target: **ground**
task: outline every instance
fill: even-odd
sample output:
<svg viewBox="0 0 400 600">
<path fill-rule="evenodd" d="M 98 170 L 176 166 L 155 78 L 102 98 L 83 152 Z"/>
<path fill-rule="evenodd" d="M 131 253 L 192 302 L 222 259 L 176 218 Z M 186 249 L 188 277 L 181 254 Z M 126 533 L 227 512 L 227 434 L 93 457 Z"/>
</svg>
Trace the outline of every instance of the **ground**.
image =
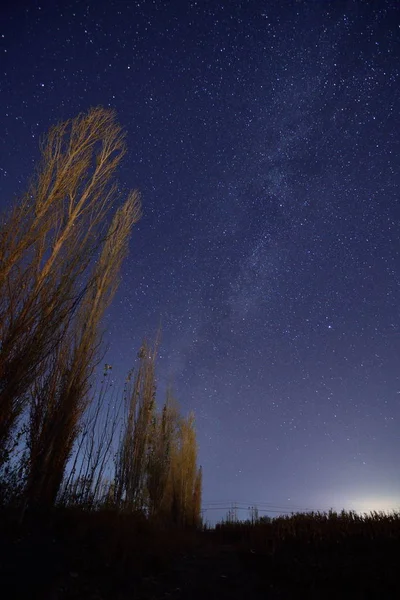
<svg viewBox="0 0 400 600">
<path fill-rule="evenodd" d="M 400 536 L 397 530 L 372 538 L 362 532 L 342 540 L 321 538 L 317 540 L 310 538 L 286 539 L 273 546 L 242 535 L 232 537 L 216 532 L 185 532 L 178 529 L 150 530 L 145 526 L 133 526 L 127 521 L 108 521 L 106 516 L 86 519 L 61 516 L 50 522 L 37 519 L 21 526 L 3 518 L 0 545 L 0 572 L 4 598 L 52 600 L 167 600 L 213 600 L 247 600 L 304 598 L 311 599 L 400 599 L 400 578 L 398 574 L 398 560 L 400 556 Z"/>
</svg>

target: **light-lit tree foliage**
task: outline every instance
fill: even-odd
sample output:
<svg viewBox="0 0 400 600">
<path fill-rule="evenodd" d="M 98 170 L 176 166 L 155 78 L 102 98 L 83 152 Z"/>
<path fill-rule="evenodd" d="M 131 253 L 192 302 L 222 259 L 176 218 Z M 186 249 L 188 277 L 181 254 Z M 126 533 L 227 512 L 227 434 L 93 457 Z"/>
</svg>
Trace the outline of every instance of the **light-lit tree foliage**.
<svg viewBox="0 0 400 600">
<path fill-rule="evenodd" d="M 127 419 L 118 453 L 116 467 L 116 501 L 119 506 L 123 506 L 125 510 L 139 510 L 143 508 L 145 503 L 145 484 L 148 461 L 148 453 L 153 422 L 155 417 L 155 397 L 156 391 L 155 364 L 158 340 L 152 349 L 145 339 L 139 352 L 139 364 L 128 399 L 129 403 Z"/>
<path fill-rule="evenodd" d="M 165 505 L 167 498 L 168 481 L 170 476 L 171 462 L 177 431 L 177 426 L 179 415 L 178 408 L 173 398 L 170 390 L 168 390 L 166 401 L 160 413 L 156 414 L 152 424 L 152 429 L 150 441 L 148 465 L 147 485 L 149 508 L 149 514 L 156 517 L 161 516 L 165 513 Z"/>
<path fill-rule="evenodd" d="M 108 281 L 104 269 L 88 282 L 85 277 L 104 236 L 106 218 L 118 195 L 115 170 L 125 151 L 124 135 L 112 111 L 101 108 L 95 108 L 84 114 L 56 126 L 50 130 L 41 147 L 42 157 L 37 173 L 24 197 L 1 222 L 0 233 L 0 466 L 7 458 L 7 449 L 11 434 L 18 418 L 28 403 L 30 389 L 41 378 L 48 379 L 49 359 L 52 366 L 68 361 L 81 371 L 78 378 L 82 379 L 83 353 L 91 337 L 89 333 L 102 311 L 101 306 L 108 294 L 112 296 L 113 282 Z M 87 299 L 96 296 L 97 308 L 90 313 L 91 324 L 86 330 L 69 337 L 70 322 L 83 298 Z M 123 210 L 138 217 L 138 196 L 132 194 Z M 76 346 L 73 360 L 68 349 L 72 343 Z M 56 385 L 53 377 L 45 385 Z"/>
<path fill-rule="evenodd" d="M 53 504 L 61 484 L 66 464 L 71 453 L 81 419 L 90 399 L 89 387 L 93 370 L 99 359 L 99 326 L 105 310 L 109 304 L 116 289 L 121 262 L 126 252 L 128 239 L 133 223 L 138 219 L 138 200 L 136 195 L 131 195 L 122 208 L 118 209 L 113 219 L 102 250 L 70 330 L 60 344 L 59 360 L 52 361 L 45 378 L 45 385 L 37 389 L 31 405 L 30 417 L 29 444 L 30 451 L 28 487 L 30 495 L 40 504 Z"/>
<path fill-rule="evenodd" d="M 197 448 L 193 414 L 183 419 L 170 390 L 161 411 L 156 408 L 156 359 L 159 343 L 159 334 L 152 346 L 146 340 L 140 349 L 137 369 L 128 378 L 125 390 L 127 406 L 113 473 L 109 470 L 119 418 L 120 399 L 110 396 L 107 384 L 97 397 L 92 388 L 95 369 L 102 357 L 101 322 L 118 286 L 120 268 L 127 251 L 131 229 L 142 215 L 138 192 L 131 192 L 120 208 L 113 209 L 119 195 L 114 173 L 125 151 L 124 136 L 112 111 L 96 108 L 52 128 L 42 144 L 42 160 L 27 193 L 0 223 L 0 479 L 7 484 L 1 487 L 0 501 L 19 498 L 22 519 L 28 507 L 49 508 L 55 504 L 72 505 L 92 510 L 101 506 L 130 513 L 139 512 L 152 518 L 187 526 L 200 525 L 201 471 L 197 467 Z M 9 468 L 12 435 L 21 416 L 25 424 L 13 445 L 24 442 L 22 458 Z"/>
</svg>

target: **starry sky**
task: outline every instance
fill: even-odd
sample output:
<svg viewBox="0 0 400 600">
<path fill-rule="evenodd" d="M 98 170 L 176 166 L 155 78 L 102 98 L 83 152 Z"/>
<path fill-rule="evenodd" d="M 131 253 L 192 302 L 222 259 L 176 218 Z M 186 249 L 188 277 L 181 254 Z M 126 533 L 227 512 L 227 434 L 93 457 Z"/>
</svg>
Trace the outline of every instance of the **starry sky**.
<svg viewBox="0 0 400 600">
<path fill-rule="evenodd" d="M 0 187 L 2 208 L 24 190 L 39 156 L 38 141 L 51 125 L 96 105 L 114 108 L 126 132 L 129 149 L 118 175 L 124 186 L 142 191 L 144 216 L 133 234 L 118 293 L 107 317 L 108 360 L 116 381 L 130 369 L 144 335 L 154 335 L 161 321 L 163 335 L 158 364 L 160 396 L 171 381 L 184 412 L 195 410 L 204 480 L 203 503 L 207 520 L 213 521 L 233 502 L 273 510 L 307 508 L 394 508 L 400 506 L 400 388 L 399 255 L 400 7 L 395 0 L 299 0 L 265 1 L 174 0 L 14 1 L 0 11 Z"/>
</svg>

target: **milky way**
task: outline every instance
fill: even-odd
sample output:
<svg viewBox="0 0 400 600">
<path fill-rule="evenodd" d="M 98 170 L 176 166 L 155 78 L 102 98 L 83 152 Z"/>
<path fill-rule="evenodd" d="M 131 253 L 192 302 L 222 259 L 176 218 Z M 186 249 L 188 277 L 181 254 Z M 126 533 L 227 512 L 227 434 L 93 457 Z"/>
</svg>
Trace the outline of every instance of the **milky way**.
<svg viewBox="0 0 400 600">
<path fill-rule="evenodd" d="M 399 257 L 399 67 L 400 11 L 396 2 L 333 1 L 241 2 L 113 1 L 99 2 L 20 2 L 3 14 L 1 28 L 1 198 L 4 206 L 24 188 L 38 157 L 38 140 L 50 125 L 95 105 L 114 107 L 126 132 L 129 151 L 119 175 L 123 188 L 138 187 L 142 191 L 144 217 L 134 232 L 122 282 L 107 321 L 108 356 L 116 380 L 130 368 L 144 335 L 154 333 L 161 321 L 163 331 L 159 362 L 160 393 L 171 380 L 184 411 L 195 409 L 204 479 L 204 514 L 212 521 L 219 513 L 209 503 L 266 503 L 279 508 L 367 507 L 365 503 L 386 508 L 400 506 Z"/>
</svg>

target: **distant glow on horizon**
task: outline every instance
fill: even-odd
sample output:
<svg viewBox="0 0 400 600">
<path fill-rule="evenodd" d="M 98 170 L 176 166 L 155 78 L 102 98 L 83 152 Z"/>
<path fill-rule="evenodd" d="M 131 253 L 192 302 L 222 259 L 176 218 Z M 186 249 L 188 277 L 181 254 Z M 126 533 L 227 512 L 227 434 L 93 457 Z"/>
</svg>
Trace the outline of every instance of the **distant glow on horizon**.
<svg viewBox="0 0 400 600">
<path fill-rule="evenodd" d="M 372 511 L 382 511 L 387 512 L 400 511 L 400 498 L 395 496 L 373 496 L 371 495 L 358 498 L 350 502 L 346 503 L 349 507 L 347 510 L 353 510 L 359 513 L 368 513 Z"/>
</svg>

